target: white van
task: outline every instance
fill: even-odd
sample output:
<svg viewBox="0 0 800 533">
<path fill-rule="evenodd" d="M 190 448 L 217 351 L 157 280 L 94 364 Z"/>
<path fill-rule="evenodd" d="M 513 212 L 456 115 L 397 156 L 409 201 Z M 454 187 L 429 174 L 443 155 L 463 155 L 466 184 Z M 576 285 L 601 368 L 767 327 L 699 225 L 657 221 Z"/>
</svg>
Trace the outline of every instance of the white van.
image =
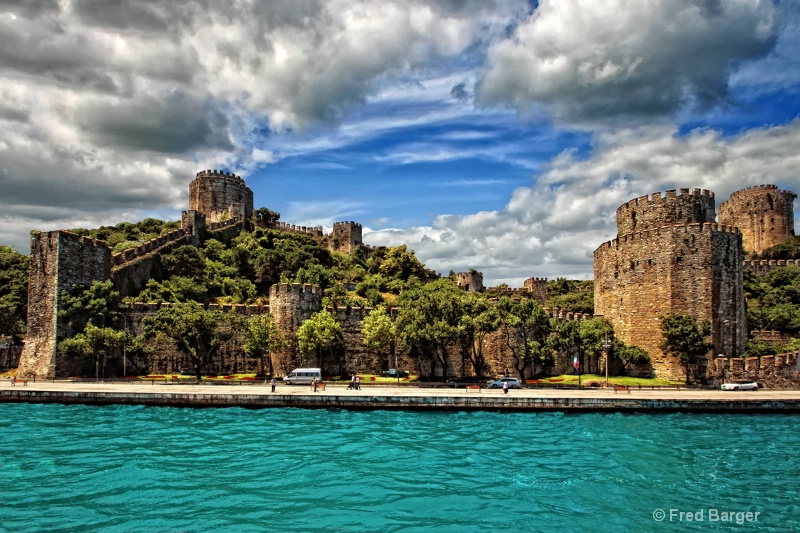
<svg viewBox="0 0 800 533">
<path fill-rule="evenodd" d="M 284 383 L 288 385 L 299 384 L 310 384 L 315 377 L 317 382 L 322 382 L 321 368 L 298 368 L 293 370 L 283 378 Z"/>
</svg>

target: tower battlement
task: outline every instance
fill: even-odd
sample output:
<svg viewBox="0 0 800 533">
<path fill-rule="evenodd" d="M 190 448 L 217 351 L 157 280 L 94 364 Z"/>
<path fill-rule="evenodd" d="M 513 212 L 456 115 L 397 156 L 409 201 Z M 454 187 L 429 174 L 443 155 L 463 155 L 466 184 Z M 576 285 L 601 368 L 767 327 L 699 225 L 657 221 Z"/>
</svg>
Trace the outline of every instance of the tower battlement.
<svg viewBox="0 0 800 533">
<path fill-rule="evenodd" d="M 625 234 L 652 229 L 662 226 L 680 224 L 714 222 L 716 218 L 714 193 L 705 189 L 694 188 L 694 189 L 683 188 L 678 190 L 667 190 L 665 194 L 655 193 L 630 200 L 617 208 L 616 215 L 619 234 Z"/>
</svg>

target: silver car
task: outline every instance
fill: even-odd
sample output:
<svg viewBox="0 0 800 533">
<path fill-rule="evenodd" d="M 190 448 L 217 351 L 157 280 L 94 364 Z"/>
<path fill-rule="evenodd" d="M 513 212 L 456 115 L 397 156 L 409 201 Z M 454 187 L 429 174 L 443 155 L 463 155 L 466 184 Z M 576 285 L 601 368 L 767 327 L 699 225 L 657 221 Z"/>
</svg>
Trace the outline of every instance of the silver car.
<svg viewBox="0 0 800 533">
<path fill-rule="evenodd" d="M 740 390 L 745 391 L 750 390 L 755 391 L 759 390 L 760 386 L 757 382 L 751 381 L 732 381 L 734 382 L 723 383 L 721 386 L 721 390 L 731 390 L 735 391 Z"/>
<path fill-rule="evenodd" d="M 487 388 L 503 388 L 504 384 L 508 382 L 508 389 L 517 389 L 521 388 L 521 384 L 517 378 L 509 377 L 503 377 L 499 379 L 488 383 L 487 384 Z"/>
</svg>

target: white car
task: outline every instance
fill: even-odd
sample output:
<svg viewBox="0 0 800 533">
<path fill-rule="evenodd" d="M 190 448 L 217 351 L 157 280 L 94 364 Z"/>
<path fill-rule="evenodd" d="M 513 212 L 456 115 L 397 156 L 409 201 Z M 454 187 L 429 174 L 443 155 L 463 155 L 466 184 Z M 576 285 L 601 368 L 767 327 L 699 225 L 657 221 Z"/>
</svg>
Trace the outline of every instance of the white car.
<svg viewBox="0 0 800 533">
<path fill-rule="evenodd" d="M 521 388 L 521 384 L 517 378 L 509 377 L 503 377 L 499 379 L 488 383 L 487 384 L 487 388 L 503 388 L 504 383 L 508 382 L 508 389 L 517 389 Z"/>
<path fill-rule="evenodd" d="M 721 390 L 731 390 L 735 391 L 740 390 L 745 391 L 750 390 L 755 391 L 759 390 L 760 386 L 757 382 L 751 381 L 732 381 L 734 382 L 723 383 L 721 386 Z"/>
</svg>

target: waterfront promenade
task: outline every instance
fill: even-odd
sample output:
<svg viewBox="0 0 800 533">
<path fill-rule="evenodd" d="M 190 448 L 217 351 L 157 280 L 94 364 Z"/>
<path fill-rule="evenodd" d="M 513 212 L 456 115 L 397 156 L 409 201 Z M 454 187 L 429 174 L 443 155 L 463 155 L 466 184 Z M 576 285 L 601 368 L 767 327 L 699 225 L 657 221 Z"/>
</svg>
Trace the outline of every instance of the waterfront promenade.
<svg viewBox="0 0 800 533">
<path fill-rule="evenodd" d="M 542 410 L 575 411 L 707 412 L 800 413 L 800 390 L 725 391 L 706 389 L 632 389 L 628 392 L 602 388 L 570 389 L 527 389 L 511 390 L 506 396 L 500 389 L 468 389 L 464 387 L 423 387 L 411 385 L 399 386 L 362 384 L 362 390 L 348 390 L 345 384 L 327 384 L 325 389 L 314 392 L 307 386 L 287 386 L 279 383 L 274 394 L 269 385 L 260 382 L 249 384 L 193 384 L 141 381 L 107 383 L 59 381 L 43 381 L 11 384 L 10 380 L 0 380 L 0 402 L 62 403 L 67 404 L 115 404 L 163 406 L 264 408 L 279 407 L 366 409 L 489 410 L 526 411 Z"/>
</svg>

